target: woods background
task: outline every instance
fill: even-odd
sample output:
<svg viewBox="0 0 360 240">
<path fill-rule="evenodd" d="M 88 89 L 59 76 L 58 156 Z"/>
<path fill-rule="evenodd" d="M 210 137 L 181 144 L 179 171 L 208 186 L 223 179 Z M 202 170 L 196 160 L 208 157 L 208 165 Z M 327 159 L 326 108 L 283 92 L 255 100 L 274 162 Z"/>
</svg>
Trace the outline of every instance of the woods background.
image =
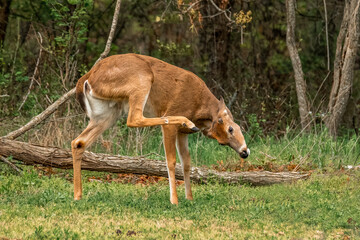
<svg viewBox="0 0 360 240">
<path fill-rule="evenodd" d="M 153 56 L 193 72 L 202 78 L 217 97 L 223 96 L 234 116 L 235 120 L 241 124 L 251 138 L 273 135 L 280 137 L 292 129 L 311 129 L 317 126 L 327 126 L 333 136 L 346 133 L 358 134 L 360 123 L 360 87 L 358 47 L 359 33 L 359 3 L 354 0 L 345 0 L 252 1 L 206 0 L 192 1 L 180 0 L 176 1 L 122 0 L 118 24 L 109 55 L 133 52 Z M 107 39 L 116 1 L 100 0 L 45 0 L 41 1 L 19 0 L 0 0 L 0 63 L 0 112 L 1 136 L 19 127 L 31 117 L 41 113 L 46 107 L 76 85 L 77 79 L 89 70 L 103 50 Z M 63 105 L 47 123 L 33 132 L 33 137 L 24 136 L 24 140 L 46 144 L 61 146 L 76 136 L 85 124 L 85 116 L 76 101 L 72 100 Z M 298 53 L 300 66 L 291 60 L 291 54 L 296 49 Z M 296 78 L 299 67 L 303 74 L 302 79 Z M 297 92 L 302 82 L 303 92 Z M 291 40 L 291 27 L 295 35 Z M 350 49 L 356 51 L 349 56 Z"/>
</svg>

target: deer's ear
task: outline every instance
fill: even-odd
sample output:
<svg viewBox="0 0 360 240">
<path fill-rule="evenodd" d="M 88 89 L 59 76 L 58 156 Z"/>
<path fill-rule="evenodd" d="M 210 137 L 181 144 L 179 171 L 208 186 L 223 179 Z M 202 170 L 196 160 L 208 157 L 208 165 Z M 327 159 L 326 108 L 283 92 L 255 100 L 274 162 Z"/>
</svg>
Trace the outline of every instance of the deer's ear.
<svg viewBox="0 0 360 240">
<path fill-rule="evenodd" d="M 220 100 L 219 105 L 219 109 L 220 111 L 226 109 L 226 107 L 223 97 L 221 97 Z"/>
</svg>

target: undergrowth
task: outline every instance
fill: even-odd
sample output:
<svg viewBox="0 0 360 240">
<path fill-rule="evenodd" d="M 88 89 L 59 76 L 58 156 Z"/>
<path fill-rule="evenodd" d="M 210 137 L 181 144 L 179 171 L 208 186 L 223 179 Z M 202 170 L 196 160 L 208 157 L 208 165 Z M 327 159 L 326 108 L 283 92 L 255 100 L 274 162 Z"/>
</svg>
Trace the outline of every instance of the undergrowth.
<svg viewBox="0 0 360 240">
<path fill-rule="evenodd" d="M 248 146 L 251 150 L 251 155 L 247 160 L 250 164 L 263 165 L 270 163 L 279 165 L 286 164 L 294 164 L 304 169 L 329 168 L 337 169 L 348 166 L 356 166 L 360 164 L 360 137 L 350 133 L 341 135 L 335 140 L 328 134 L 327 130 L 318 125 L 309 133 L 303 133 L 293 129 L 288 129 L 281 137 L 273 135 L 264 136 L 255 134 L 255 126 L 243 132 Z M 164 152 L 160 127 L 136 128 L 128 128 L 125 123 L 127 121 L 123 118 L 113 127 L 107 130 L 88 150 L 95 152 L 133 156 L 144 155 L 150 159 L 164 160 Z M 54 116 L 44 124 L 30 131 L 23 136 L 19 140 L 42 145 L 60 147 L 69 149 L 71 141 L 79 135 L 82 129 L 86 128 L 87 122 L 86 117 L 82 114 L 58 119 Z M 189 146 L 193 166 L 228 164 L 237 164 L 240 160 L 239 155 L 229 147 L 219 145 L 217 141 L 207 138 L 200 133 L 189 135 Z M 4 135 L 12 128 L 16 127 L 16 120 L 8 123 L 0 123 L 1 127 L 0 134 Z M 22 125 L 23 121 L 17 124 Z"/>
</svg>

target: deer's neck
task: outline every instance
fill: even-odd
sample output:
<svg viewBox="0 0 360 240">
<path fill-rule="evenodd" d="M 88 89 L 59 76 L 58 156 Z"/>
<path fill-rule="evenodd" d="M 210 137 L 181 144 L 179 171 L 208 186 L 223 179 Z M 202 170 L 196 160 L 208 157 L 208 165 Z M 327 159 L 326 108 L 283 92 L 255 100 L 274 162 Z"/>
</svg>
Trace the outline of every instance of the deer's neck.
<svg viewBox="0 0 360 240">
<path fill-rule="evenodd" d="M 214 121 L 212 120 L 215 119 L 218 113 L 219 101 L 210 91 L 208 88 L 207 88 L 203 90 L 201 98 L 201 102 L 200 107 L 198 113 L 198 119 Z"/>
</svg>

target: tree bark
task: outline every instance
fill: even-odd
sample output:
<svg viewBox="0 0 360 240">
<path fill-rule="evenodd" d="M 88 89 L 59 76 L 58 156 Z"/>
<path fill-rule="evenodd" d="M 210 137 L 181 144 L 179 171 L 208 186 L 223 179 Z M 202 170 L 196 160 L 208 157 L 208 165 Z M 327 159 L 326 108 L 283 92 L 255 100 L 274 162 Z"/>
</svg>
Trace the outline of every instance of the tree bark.
<svg viewBox="0 0 360 240">
<path fill-rule="evenodd" d="M 287 29 L 286 40 L 287 47 L 289 52 L 293 67 L 296 86 L 296 89 L 299 107 L 299 111 L 302 129 L 309 129 L 310 118 L 309 117 L 309 108 L 306 93 L 306 83 L 304 79 L 304 75 L 302 69 L 302 67 L 297 48 L 296 49 L 295 34 L 295 4 L 294 0 L 286 0 Z"/>
<path fill-rule="evenodd" d="M 166 162 L 147 159 L 143 157 L 115 156 L 104 154 L 97 154 L 90 152 L 85 152 L 82 159 L 82 169 L 86 170 L 119 173 L 147 174 L 147 175 L 168 177 Z M 1 138 L 0 141 L 0 155 L 6 156 L 10 156 L 25 163 L 30 165 L 39 164 L 46 166 L 64 169 L 73 169 L 73 162 L 71 152 L 67 150 L 58 148 L 38 146 L 26 143 Z M 242 184 L 246 183 L 254 185 L 267 185 L 279 183 L 287 183 L 302 179 L 307 179 L 310 174 L 305 174 L 293 172 L 287 172 L 277 173 L 265 171 L 257 172 L 221 172 L 200 167 L 193 167 L 191 170 L 191 178 L 194 182 L 203 183 L 208 183 L 215 180 L 231 184 Z M 181 166 L 176 166 L 176 179 L 183 180 L 183 174 Z"/>
<path fill-rule="evenodd" d="M 344 10 L 344 14 L 337 41 L 337 45 L 334 63 L 334 78 L 329 101 L 329 115 L 326 121 L 326 124 L 331 134 L 335 137 L 337 136 L 339 127 L 347 107 L 353 82 L 354 68 L 355 62 L 357 55 L 358 46 L 360 34 L 360 2 L 357 0 L 346 0 Z"/>
</svg>

